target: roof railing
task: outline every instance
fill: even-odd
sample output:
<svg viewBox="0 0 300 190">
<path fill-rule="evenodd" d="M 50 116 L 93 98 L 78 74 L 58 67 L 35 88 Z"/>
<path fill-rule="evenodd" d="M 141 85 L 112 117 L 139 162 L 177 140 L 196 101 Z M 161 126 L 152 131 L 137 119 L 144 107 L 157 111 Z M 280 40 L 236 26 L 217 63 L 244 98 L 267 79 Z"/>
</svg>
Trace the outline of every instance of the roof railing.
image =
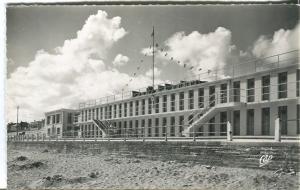
<svg viewBox="0 0 300 190">
<path fill-rule="evenodd" d="M 258 58 L 247 61 L 242 63 L 229 65 L 227 64 L 226 68 L 221 68 L 213 70 L 209 70 L 206 72 L 199 73 L 183 79 L 177 82 L 172 81 L 155 85 L 155 87 L 149 86 L 138 89 L 119 92 L 113 95 L 106 96 L 98 99 L 88 100 L 89 101 L 79 103 L 79 109 L 109 103 L 116 101 L 125 100 L 134 97 L 152 94 L 157 92 L 185 87 L 193 85 L 197 85 L 203 83 L 211 81 L 215 81 L 224 79 L 235 78 L 254 73 L 259 72 L 266 71 L 279 68 L 286 66 L 294 65 L 298 64 L 299 54 L 299 50 L 295 50 L 287 52 L 262 58 Z"/>
</svg>

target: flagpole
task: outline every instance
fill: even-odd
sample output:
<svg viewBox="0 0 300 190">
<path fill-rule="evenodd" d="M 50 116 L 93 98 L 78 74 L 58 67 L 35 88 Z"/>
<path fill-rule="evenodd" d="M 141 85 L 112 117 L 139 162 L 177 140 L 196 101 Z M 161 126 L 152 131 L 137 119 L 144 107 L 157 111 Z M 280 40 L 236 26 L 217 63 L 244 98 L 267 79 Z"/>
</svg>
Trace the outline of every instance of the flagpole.
<svg viewBox="0 0 300 190">
<path fill-rule="evenodd" d="M 153 65 L 153 77 L 152 75 L 153 83 L 153 91 L 154 89 L 154 57 L 155 59 L 154 52 L 154 25 L 153 27 L 152 37 L 153 39 L 152 40 L 153 44 L 152 45 L 153 49 L 152 51 L 153 55 L 152 58 L 153 60 L 152 59 Z"/>
</svg>

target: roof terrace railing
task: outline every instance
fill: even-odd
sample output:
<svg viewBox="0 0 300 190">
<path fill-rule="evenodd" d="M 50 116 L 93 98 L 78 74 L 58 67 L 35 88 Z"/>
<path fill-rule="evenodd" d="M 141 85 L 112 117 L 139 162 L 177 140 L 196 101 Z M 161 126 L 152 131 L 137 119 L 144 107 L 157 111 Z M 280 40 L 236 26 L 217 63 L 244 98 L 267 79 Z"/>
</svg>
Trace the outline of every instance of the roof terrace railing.
<svg viewBox="0 0 300 190">
<path fill-rule="evenodd" d="M 130 90 L 119 92 L 113 95 L 107 96 L 97 99 L 90 100 L 85 102 L 79 103 L 79 109 L 90 107 L 98 105 L 110 103 L 116 101 L 125 100 L 133 97 L 147 95 L 166 90 L 176 89 L 193 85 L 196 85 L 207 82 L 220 80 L 228 78 L 235 78 L 259 72 L 271 70 L 283 67 L 288 66 L 299 64 L 299 50 L 295 50 L 287 52 L 267 57 L 250 60 L 243 63 L 229 65 L 228 63 L 225 68 L 221 68 L 204 72 L 187 77 L 180 81 L 171 81 L 166 83 L 160 84 L 155 85 L 154 89 L 150 86 L 134 90 Z"/>
</svg>

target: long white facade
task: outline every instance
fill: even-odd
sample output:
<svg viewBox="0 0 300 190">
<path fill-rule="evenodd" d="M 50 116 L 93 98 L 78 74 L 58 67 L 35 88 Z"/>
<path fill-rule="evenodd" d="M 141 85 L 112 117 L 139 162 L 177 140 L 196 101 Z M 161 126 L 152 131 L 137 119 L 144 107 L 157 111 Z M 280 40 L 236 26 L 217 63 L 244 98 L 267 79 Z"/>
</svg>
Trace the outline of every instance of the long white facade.
<svg viewBox="0 0 300 190">
<path fill-rule="evenodd" d="M 126 136 L 151 137 L 174 136 L 217 136 L 226 135 L 226 124 L 228 120 L 233 127 L 233 136 L 269 136 L 274 135 L 275 118 L 280 117 L 282 135 L 294 136 L 300 134 L 299 119 L 300 112 L 299 85 L 300 71 L 298 57 L 295 62 L 278 67 L 252 73 L 209 82 L 200 80 L 184 81 L 176 85 L 169 85 L 161 86 L 154 92 L 151 88 L 148 92 L 133 92 L 132 97 L 122 100 L 113 101 L 96 105 L 87 105 L 80 108 L 80 114 L 78 120 L 82 137 L 89 138 L 106 136 L 117 137 Z"/>
</svg>

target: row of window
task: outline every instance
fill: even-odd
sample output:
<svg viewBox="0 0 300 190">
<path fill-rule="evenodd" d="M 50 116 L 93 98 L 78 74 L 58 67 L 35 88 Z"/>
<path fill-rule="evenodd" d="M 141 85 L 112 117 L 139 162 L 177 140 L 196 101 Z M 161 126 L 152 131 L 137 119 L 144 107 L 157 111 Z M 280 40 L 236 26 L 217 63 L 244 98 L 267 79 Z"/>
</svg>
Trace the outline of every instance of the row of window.
<svg viewBox="0 0 300 190">
<path fill-rule="evenodd" d="M 113 122 L 113 126 L 117 127 L 117 133 L 120 137 L 123 134 L 130 134 L 140 136 L 155 137 L 159 137 L 167 135 L 170 136 L 181 136 L 181 132 L 182 132 L 186 125 L 184 124 L 185 118 L 182 114 L 181 116 L 176 116 L 150 119 L 134 120 Z M 214 136 L 218 134 L 222 135 L 226 135 L 227 128 L 227 124 L 228 118 L 226 110 L 225 112 L 220 112 L 220 122 L 217 124 L 221 127 L 218 133 L 216 133 L 216 126 L 215 117 L 211 118 L 208 123 L 208 132 L 204 132 L 204 126 L 200 126 L 194 131 L 197 136 L 201 136 L 205 135 Z M 270 118 L 270 107 L 266 107 L 261 109 L 261 135 L 270 135 Z M 278 115 L 280 119 L 281 129 L 282 135 L 288 135 L 288 112 L 287 106 L 278 106 Z M 248 109 L 246 113 L 246 135 L 254 135 L 255 118 L 257 117 L 254 109 Z M 240 110 L 234 110 L 233 113 L 233 135 L 241 135 L 240 122 L 241 124 L 240 115 Z M 90 134 L 94 127 L 97 128 L 92 124 L 81 125 L 81 130 L 85 133 Z M 300 134 L 300 105 L 297 105 L 297 134 Z M 188 119 L 188 123 L 191 124 L 193 116 L 191 115 Z M 169 124 L 167 126 L 167 119 L 168 121 Z"/>
<path fill-rule="evenodd" d="M 46 121 L 47 125 L 51 124 L 55 124 L 60 123 L 61 118 L 61 114 L 53 114 L 55 115 L 51 115 L 47 116 Z"/>
<path fill-rule="evenodd" d="M 85 110 L 81 111 L 81 121 L 87 121 L 93 119 L 101 119 L 99 120 L 107 119 L 118 118 L 142 115 L 156 113 L 160 113 L 160 97 L 155 96 L 145 99 L 139 100 L 112 105 L 110 105 L 103 107 Z M 210 106 L 214 106 L 218 100 L 220 104 L 221 103 L 226 103 L 228 100 L 227 92 L 228 94 L 228 87 L 226 83 L 220 85 L 220 97 L 219 95 L 216 101 L 215 86 L 209 86 L 209 96 L 208 100 Z M 195 90 L 189 90 L 187 100 L 187 109 L 204 108 L 204 88 L 198 88 L 198 105 L 195 105 L 195 101 L 194 94 Z M 287 98 L 288 93 L 287 88 L 288 83 L 287 78 L 287 72 L 283 72 L 278 74 L 278 99 Z M 270 75 L 262 76 L 261 101 L 270 100 Z M 167 95 L 162 95 L 162 112 L 175 111 L 176 109 L 175 93 L 170 95 L 170 107 L 167 106 L 168 100 Z M 255 78 L 247 79 L 247 88 L 246 90 L 247 102 L 255 102 Z M 233 81 L 233 100 L 230 101 L 240 102 L 241 92 L 240 81 Z M 180 111 L 185 110 L 185 101 L 186 101 L 184 92 L 179 92 L 179 105 L 178 110 Z M 298 69 L 297 74 L 297 96 L 299 96 L 300 72 Z M 146 101 L 148 102 L 148 107 L 146 111 Z"/>
<path fill-rule="evenodd" d="M 61 119 L 62 114 L 53 114 L 55 115 L 51 115 L 47 116 L 46 121 L 47 125 L 52 124 L 57 124 L 61 122 L 62 118 Z M 68 124 L 71 124 L 72 123 L 72 119 L 73 115 L 72 113 L 68 113 L 67 116 L 67 120 Z"/>
</svg>

